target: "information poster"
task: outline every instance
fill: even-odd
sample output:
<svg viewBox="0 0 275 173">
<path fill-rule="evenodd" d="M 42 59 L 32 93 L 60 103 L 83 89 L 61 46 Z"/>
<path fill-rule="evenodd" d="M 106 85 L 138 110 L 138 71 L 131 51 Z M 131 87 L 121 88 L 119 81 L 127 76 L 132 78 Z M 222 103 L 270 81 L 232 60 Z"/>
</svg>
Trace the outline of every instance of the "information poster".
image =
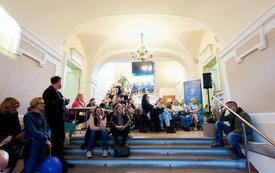
<svg viewBox="0 0 275 173">
<path fill-rule="evenodd" d="M 184 101 L 186 105 L 190 105 L 192 103 L 191 99 L 194 98 L 198 101 L 196 102 L 199 103 L 202 105 L 202 94 L 201 81 L 202 80 L 199 79 L 195 80 L 184 82 Z"/>
</svg>

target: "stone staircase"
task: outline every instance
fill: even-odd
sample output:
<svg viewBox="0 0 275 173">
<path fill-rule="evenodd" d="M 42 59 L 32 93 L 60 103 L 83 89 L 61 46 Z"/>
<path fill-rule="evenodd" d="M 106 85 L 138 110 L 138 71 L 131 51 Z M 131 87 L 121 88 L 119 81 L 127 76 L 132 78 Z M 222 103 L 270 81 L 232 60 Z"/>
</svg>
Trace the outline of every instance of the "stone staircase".
<svg viewBox="0 0 275 173">
<path fill-rule="evenodd" d="M 130 157 L 122 158 L 115 158 L 113 149 L 109 147 L 108 151 L 110 155 L 105 158 L 101 157 L 102 151 L 102 147 L 97 147 L 102 142 L 98 140 L 96 146 L 93 150 L 93 158 L 89 159 L 86 158 L 86 150 L 81 150 L 80 146 L 83 142 L 83 137 L 73 136 L 71 139 L 71 144 L 65 147 L 65 157 L 68 162 L 76 165 L 76 168 L 83 167 L 83 168 L 92 167 L 110 167 L 119 168 L 123 167 L 148 168 L 188 168 L 213 169 L 217 168 L 222 169 L 229 169 L 240 170 L 241 173 L 245 168 L 245 159 L 237 160 L 231 160 L 230 157 L 232 152 L 229 146 L 222 148 L 210 148 L 209 144 L 213 143 L 214 139 L 202 138 L 142 138 L 144 137 L 130 139 L 126 141 L 129 144 L 131 153 Z M 114 143 L 111 136 L 107 143 L 111 145 Z"/>
</svg>

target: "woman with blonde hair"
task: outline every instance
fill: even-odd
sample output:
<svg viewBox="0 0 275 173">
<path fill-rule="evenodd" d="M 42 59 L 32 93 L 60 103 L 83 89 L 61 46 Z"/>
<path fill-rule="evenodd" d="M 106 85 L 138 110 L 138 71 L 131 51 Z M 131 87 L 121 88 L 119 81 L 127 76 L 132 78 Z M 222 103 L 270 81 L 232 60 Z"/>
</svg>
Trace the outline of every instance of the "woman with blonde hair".
<svg viewBox="0 0 275 173">
<path fill-rule="evenodd" d="M 20 133 L 21 129 L 17 111 L 20 105 L 19 101 L 14 98 L 10 97 L 8 97 L 1 103 L 0 108 L 0 148 L 1 150 L 5 150 L 9 155 L 9 162 L 7 168 L 10 168 L 10 173 L 16 165 L 17 160 L 18 160 L 14 150 L 13 145 L 12 139 Z"/>
<path fill-rule="evenodd" d="M 79 108 L 84 107 L 86 106 L 84 100 L 83 94 L 78 94 L 75 99 L 75 100 L 72 105 L 72 108 Z M 70 111 L 70 119 L 73 120 L 76 118 L 78 124 L 84 122 L 85 122 L 85 118 L 80 116 L 79 117 L 79 113 L 75 118 L 75 111 Z"/>
<path fill-rule="evenodd" d="M 24 116 L 25 134 L 25 139 L 29 141 L 31 141 L 31 149 L 29 158 L 25 158 L 24 161 L 24 173 L 30 173 L 38 171 L 40 171 L 40 168 L 45 158 L 45 151 L 47 146 L 51 148 L 52 145 L 50 141 L 51 132 L 48 126 L 44 117 L 44 109 L 45 105 L 44 101 L 41 97 L 37 97 L 32 99 L 30 103 L 30 107 L 28 109 L 29 112 Z"/>
<path fill-rule="evenodd" d="M 121 104 L 117 104 L 115 107 L 114 111 L 115 111 L 113 116 L 111 118 L 111 132 L 114 138 L 115 145 L 119 144 L 118 136 L 122 136 L 123 138 L 122 143 L 120 143 L 122 146 L 126 144 L 126 140 L 128 135 L 130 131 L 131 120 L 130 119 L 128 115 L 127 117 L 127 113 L 126 115 L 123 110 L 124 108 Z"/>
<path fill-rule="evenodd" d="M 96 107 L 92 116 L 90 116 L 89 123 L 90 133 L 88 141 L 87 152 L 87 158 L 91 158 L 92 156 L 92 150 L 94 143 L 95 139 L 99 137 L 99 135 L 102 141 L 103 152 L 102 156 L 105 157 L 107 157 L 108 153 L 107 152 L 107 147 L 108 147 L 107 143 L 106 124 L 107 121 L 103 111 L 101 107 Z"/>
</svg>

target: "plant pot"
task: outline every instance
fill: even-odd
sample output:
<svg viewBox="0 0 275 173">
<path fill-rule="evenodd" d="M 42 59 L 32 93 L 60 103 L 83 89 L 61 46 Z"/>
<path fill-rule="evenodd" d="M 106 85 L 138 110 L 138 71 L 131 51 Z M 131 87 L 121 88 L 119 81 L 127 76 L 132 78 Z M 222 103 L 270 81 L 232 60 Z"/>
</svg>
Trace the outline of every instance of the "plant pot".
<svg viewBox="0 0 275 173">
<path fill-rule="evenodd" d="M 215 123 L 204 123 L 202 124 L 204 136 L 207 137 L 215 137 Z"/>
</svg>

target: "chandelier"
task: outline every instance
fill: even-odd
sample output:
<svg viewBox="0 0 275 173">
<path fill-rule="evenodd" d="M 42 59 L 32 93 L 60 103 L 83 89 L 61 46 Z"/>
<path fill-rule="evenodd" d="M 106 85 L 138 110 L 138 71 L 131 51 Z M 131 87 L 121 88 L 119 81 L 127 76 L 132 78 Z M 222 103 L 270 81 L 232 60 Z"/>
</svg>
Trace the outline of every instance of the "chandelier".
<svg viewBox="0 0 275 173">
<path fill-rule="evenodd" d="M 146 60 L 153 57 L 152 51 L 147 48 L 143 45 L 143 33 L 139 34 L 141 35 L 141 46 L 131 52 L 132 56 L 132 58 L 143 61 L 147 61 Z"/>
</svg>

